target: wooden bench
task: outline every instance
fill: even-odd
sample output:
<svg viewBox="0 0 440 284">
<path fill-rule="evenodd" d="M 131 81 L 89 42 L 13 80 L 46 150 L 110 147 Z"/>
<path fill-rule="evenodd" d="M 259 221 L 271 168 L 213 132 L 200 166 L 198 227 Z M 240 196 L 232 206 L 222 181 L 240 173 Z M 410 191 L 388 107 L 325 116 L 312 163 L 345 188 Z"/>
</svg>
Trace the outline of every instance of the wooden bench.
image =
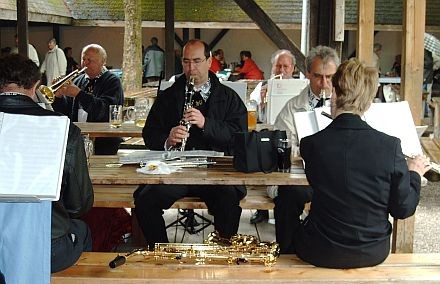
<svg viewBox="0 0 440 284">
<path fill-rule="evenodd" d="M 94 185 L 94 207 L 125 208 L 134 208 L 133 192 L 137 189 L 137 185 Z M 240 202 L 240 206 L 244 209 L 256 209 L 269 210 L 274 208 L 274 202 L 266 193 L 266 187 L 254 187 L 252 188 L 248 187 L 247 196 Z M 171 208 L 188 209 L 206 209 L 207 207 L 203 201 L 196 197 L 185 197 L 175 202 Z"/>
<path fill-rule="evenodd" d="M 440 283 L 440 254 L 392 254 L 380 265 L 373 267 L 354 269 L 333 269 L 319 268 L 301 261 L 294 255 L 282 255 L 271 269 L 258 264 L 228 265 L 206 265 L 178 264 L 169 261 L 165 264 L 144 261 L 142 256 L 133 256 L 123 265 L 114 269 L 109 268 L 108 263 L 116 257 L 117 253 L 83 253 L 77 263 L 64 271 L 52 274 L 51 279 L 51 284 L 79 284 L 124 283 L 128 284 L 143 283 L 266 283 L 358 283 L 411 282 L 416 283 L 425 282 Z"/>
</svg>

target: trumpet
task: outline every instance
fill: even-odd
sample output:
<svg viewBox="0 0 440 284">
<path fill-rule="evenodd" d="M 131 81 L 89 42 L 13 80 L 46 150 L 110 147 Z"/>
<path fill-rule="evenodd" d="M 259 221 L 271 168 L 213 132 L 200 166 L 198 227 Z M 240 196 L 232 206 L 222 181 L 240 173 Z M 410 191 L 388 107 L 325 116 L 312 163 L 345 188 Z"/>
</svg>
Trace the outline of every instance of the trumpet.
<svg viewBox="0 0 440 284">
<path fill-rule="evenodd" d="M 85 67 L 80 70 L 78 69 L 72 72 L 61 79 L 50 86 L 42 85 L 40 85 L 38 89 L 39 91 L 49 103 L 53 103 L 55 99 L 55 97 L 54 93 L 59 89 L 65 85 L 70 84 L 73 80 L 74 79 L 81 74 L 84 73 L 87 68 L 88 67 Z"/>
<path fill-rule="evenodd" d="M 187 82 L 187 86 L 185 96 L 185 102 L 183 110 L 183 115 L 184 117 L 184 115 L 188 109 L 192 108 L 192 100 L 194 93 L 194 88 L 195 82 L 194 77 L 190 77 L 189 81 Z M 182 118 L 179 123 L 184 126 L 186 127 L 187 132 L 189 132 L 191 125 L 191 123 L 185 120 L 183 116 Z M 187 138 L 184 138 L 181 143 L 180 147 L 177 147 L 177 150 L 184 151 L 186 146 Z"/>
</svg>

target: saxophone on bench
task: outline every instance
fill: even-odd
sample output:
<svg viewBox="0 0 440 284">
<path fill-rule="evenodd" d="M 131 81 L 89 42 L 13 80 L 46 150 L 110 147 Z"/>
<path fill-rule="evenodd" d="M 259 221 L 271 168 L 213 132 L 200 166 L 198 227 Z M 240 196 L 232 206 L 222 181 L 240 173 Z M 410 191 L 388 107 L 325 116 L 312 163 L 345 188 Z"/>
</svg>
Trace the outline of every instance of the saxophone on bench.
<svg viewBox="0 0 440 284">
<path fill-rule="evenodd" d="M 279 256 L 279 245 L 275 242 L 259 242 L 255 236 L 238 234 L 233 236 L 229 239 L 221 238 L 216 231 L 209 234 L 208 239 L 202 244 L 164 243 L 156 243 L 153 252 L 146 249 L 136 249 L 124 255 L 119 255 L 109 263 L 109 268 L 115 268 L 125 263 L 128 258 L 137 255 L 142 255 L 147 259 L 151 259 L 157 261 L 177 261 L 180 263 L 190 262 L 196 264 L 219 263 L 233 264 L 248 263 L 259 263 L 269 267 L 273 266 Z"/>
</svg>

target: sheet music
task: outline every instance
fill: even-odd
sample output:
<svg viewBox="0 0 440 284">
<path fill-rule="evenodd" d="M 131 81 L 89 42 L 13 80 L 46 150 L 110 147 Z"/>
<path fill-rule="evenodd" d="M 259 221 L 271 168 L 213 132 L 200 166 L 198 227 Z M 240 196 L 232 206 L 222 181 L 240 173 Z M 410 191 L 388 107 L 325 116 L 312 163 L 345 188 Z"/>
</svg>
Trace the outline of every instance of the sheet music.
<svg viewBox="0 0 440 284">
<path fill-rule="evenodd" d="M 407 101 L 401 101 L 403 102 L 387 103 L 373 103 L 366 113 L 365 111 L 363 119 L 372 127 L 377 130 L 400 139 L 401 143 L 402 151 L 405 155 L 410 156 L 422 153 L 422 149 L 412 117 L 412 115 Z M 294 114 L 295 118 L 295 123 L 299 139 L 312 134 L 325 128 L 332 121 L 320 113 L 323 111 L 330 113 L 330 107 L 316 108 L 315 111 L 305 112 L 299 112 Z"/>
<path fill-rule="evenodd" d="M 319 131 L 320 130 L 316 119 L 315 114 L 313 111 L 309 111 L 305 112 L 298 112 L 294 113 L 294 120 L 298 137 L 298 141 L 300 142 L 303 137 L 309 136 Z"/>
<path fill-rule="evenodd" d="M 157 160 L 162 161 L 179 159 L 185 157 L 220 157 L 224 156 L 224 152 L 220 152 L 205 150 L 201 150 L 179 151 L 163 151 L 143 150 L 139 150 L 131 153 L 125 156 L 121 156 L 119 159 L 119 163 L 126 164 L 137 164 L 141 162 L 145 162 L 153 160 Z"/>
<path fill-rule="evenodd" d="M 290 99 L 300 94 L 302 90 L 308 86 L 308 80 L 304 79 L 272 79 L 268 81 L 268 87 L 267 96 L 268 100 L 267 119 L 267 123 L 274 124 L 276 118 L 278 114 L 287 102 Z"/>
<path fill-rule="evenodd" d="M 69 125 L 69 118 L 62 116 L 37 116 L 0 113 L 2 123 L 0 127 L 0 199 L 18 199 L 22 198 L 28 200 L 35 198 L 45 200 L 58 200 L 60 192 L 68 133 Z"/>
<path fill-rule="evenodd" d="M 401 101 L 403 102 L 385 103 L 373 103 L 364 116 L 365 120 L 369 125 L 377 130 L 400 139 L 401 143 L 402 151 L 405 155 L 410 156 L 418 154 L 422 154 L 422 149 L 409 106 L 408 101 Z"/>
</svg>

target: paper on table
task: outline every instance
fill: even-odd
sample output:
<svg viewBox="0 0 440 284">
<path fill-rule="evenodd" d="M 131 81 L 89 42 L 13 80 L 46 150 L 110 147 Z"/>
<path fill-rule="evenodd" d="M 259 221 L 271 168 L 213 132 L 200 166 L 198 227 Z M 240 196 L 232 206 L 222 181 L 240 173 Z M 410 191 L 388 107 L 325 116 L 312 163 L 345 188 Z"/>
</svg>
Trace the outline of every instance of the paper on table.
<svg viewBox="0 0 440 284">
<path fill-rule="evenodd" d="M 225 154 L 222 152 L 203 150 L 178 151 L 159 151 L 141 150 L 139 151 L 135 151 L 125 156 L 121 156 L 119 159 L 119 163 L 126 164 L 136 164 L 141 162 L 145 162 L 153 160 L 160 160 L 162 161 L 167 160 L 171 160 L 180 158 L 185 157 L 221 157 Z"/>
<path fill-rule="evenodd" d="M 0 113 L 0 200 L 30 200 L 34 199 L 39 200 L 58 200 L 60 192 L 65 156 L 69 125 L 69 119 L 64 116 L 37 116 Z"/>
</svg>

